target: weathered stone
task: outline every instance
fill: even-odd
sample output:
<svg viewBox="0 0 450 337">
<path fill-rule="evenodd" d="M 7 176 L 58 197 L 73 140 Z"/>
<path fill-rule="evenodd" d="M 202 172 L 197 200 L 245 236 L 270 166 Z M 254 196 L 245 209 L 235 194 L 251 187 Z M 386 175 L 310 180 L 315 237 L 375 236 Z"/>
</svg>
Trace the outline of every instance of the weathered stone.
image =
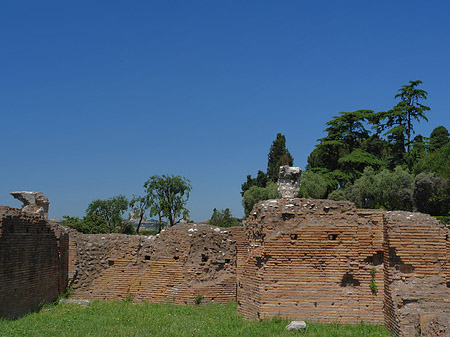
<svg viewBox="0 0 450 337">
<path fill-rule="evenodd" d="M 301 170 L 299 167 L 281 166 L 280 168 L 278 184 L 278 198 L 294 198 L 298 196 L 300 185 L 300 180 Z"/>
<path fill-rule="evenodd" d="M 57 238 L 52 228 L 44 218 L 29 213 L 25 213 L 18 209 L 0 205 L 0 318 L 15 319 L 27 313 L 40 307 L 42 303 L 53 302 L 64 290 L 67 284 L 64 268 L 67 267 L 67 242 L 62 238 Z"/>
<path fill-rule="evenodd" d="M 286 326 L 286 330 L 290 330 L 288 331 L 295 330 L 306 329 L 306 323 L 303 321 L 292 321 Z"/>
<path fill-rule="evenodd" d="M 61 298 L 59 302 L 61 304 L 77 304 L 83 306 L 89 306 L 90 302 L 89 300 L 83 299 L 73 299 Z"/>
<path fill-rule="evenodd" d="M 41 216 L 48 220 L 49 201 L 48 198 L 44 196 L 42 192 L 22 191 L 15 192 L 9 192 L 13 197 L 23 202 L 23 207 L 22 205 L 21 211 L 25 213 L 29 213 Z"/>
</svg>

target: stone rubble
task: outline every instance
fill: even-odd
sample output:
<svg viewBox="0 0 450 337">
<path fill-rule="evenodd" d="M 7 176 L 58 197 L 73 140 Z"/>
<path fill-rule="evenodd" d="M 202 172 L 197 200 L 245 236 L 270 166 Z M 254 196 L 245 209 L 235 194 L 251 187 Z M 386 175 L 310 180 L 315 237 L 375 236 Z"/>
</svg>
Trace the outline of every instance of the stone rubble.
<svg viewBox="0 0 450 337">
<path fill-rule="evenodd" d="M 289 331 L 294 330 L 306 329 L 307 326 L 305 322 L 303 321 L 291 321 L 286 327 L 285 329 Z"/>
<path fill-rule="evenodd" d="M 33 214 L 38 215 L 48 220 L 49 205 L 50 203 L 47 197 L 44 196 L 42 192 L 22 191 L 10 192 L 10 194 L 16 199 L 20 200 L 23 204 L 21 211 L 25 213 L 29 213 Z"/>
</svg>

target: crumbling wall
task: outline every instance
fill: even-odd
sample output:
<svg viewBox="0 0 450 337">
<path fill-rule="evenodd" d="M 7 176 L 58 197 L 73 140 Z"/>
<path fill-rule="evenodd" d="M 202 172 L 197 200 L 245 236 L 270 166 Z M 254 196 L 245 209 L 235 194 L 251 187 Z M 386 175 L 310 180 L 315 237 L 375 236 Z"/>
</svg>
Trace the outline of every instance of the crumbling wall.
<svg viewBox="0 0 450 337">
<path fill-rule="evenodd" d="M 294 198 L 264 201 L 257 204 L 246 221 L 245 230 L 248 242 L 248 250 L 238 249 L 237 283 L 238 311 L 246 317 L 267 318 L 279 315 L 293 319 L 302 319 L 329 322 L 354 323 L 361 321 L 375 323 L 385 322 L 387 327 L 398 336 L 450 336 L 450 247 L 449 230 L 433 217 L 424 214 L 407 212 L 387 212 L 380 210 L 357 210 L 352 203 L 327 200 L 311 200 Z"/>
<path fill-rule="evenodd" d="M 385 299 L 386 305 L 385 314 L 387 327 L 398 336 L 450 336 L 450 289 L 447 282 L 449 257 L 448 252 L 448 229 L 434 218 L 425 214 L 405 212 L 386 212 L 387 222 L 385 228 L 385 278 L 386 288 Z"/>
<path fill-rule="evenodd" d="M 131 236 L 115 234 L 109 235 L 90 235 L 80 234 L 71 236 L 71 251 L 76 250 L 77 259 L 70 259 L 71 263 L 69 270 L 74 270 L 71 282 L 74 297 L 98 299 L 129 298 L 155 302 L 193 303 L 197 296 L 202 296 L 202 302 L 228 302 L 236 299 L 236 249 L 232 231 L 203 224 L 181 224 L 165 230 L 156 236 Z"/>
<path fill-rule="evenodd" d="M 383 253 L 382 238 L 383 216 L 381 212 L 356 210 L 351 203 L 326 200 L 311 200 L 294 198 L 264 201 L 256 205 L 246 222 L 246 232 L 249 243 L 249 251 L 241 268 L 238 267 L 238 311 L 246 317 L 267 318 L 279 315 L 293 319 L 319 320 L 326 322 L 356 323 L 362 320 L 375 323 L 383 323 Z M 371 283 L 376 284 L 378 289 L 371 288 Z"/>
<path fill-rule="evenodd" d="M 67 268 L 66 257 L 67 239 L 64 235 L 56 236 L 54 231 L 44 218 L 40 216 L 22 212 L 16 209 L 1 205 L 0 210 L 0 317 L 11 319 L 17 318 L 30 311 L 34 310 L 44 303 L 53 301 L 64 292 L 67 281 L 66 272 Z"/>
</svg>

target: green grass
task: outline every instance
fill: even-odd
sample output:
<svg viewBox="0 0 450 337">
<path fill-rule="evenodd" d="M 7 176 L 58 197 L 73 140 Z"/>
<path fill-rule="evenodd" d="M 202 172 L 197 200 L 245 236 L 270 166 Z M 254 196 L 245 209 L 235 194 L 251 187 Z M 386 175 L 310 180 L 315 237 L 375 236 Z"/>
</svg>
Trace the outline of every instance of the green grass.
<svg viewBox="0 0 450 337">
<path fill-rule="evenodd" d="M 251 336 L 353 336 L 357 337 L 366 336 L 391 336 L 385 328 L 381 326 L 363 324 L 353 325 L 325 324 L 309 323 L 306 331 L 286 331 L 285 327 L 290 321 L 279 318 L 261 321 L 248 321 L 237 315 L 235 302 L 225 305 L 211 304 L 213 305 L 188 306 L 164 304 L 139 303 L 111 301 L 112 302 L 94 302 L 87 307 L 71 304 L 61 304 L 54 306 L 46 306 L 40 312 L 32 313 L 14 321 L 0 320 L 0 336 L 7 336 L 103 336 Z"/>
</svg>

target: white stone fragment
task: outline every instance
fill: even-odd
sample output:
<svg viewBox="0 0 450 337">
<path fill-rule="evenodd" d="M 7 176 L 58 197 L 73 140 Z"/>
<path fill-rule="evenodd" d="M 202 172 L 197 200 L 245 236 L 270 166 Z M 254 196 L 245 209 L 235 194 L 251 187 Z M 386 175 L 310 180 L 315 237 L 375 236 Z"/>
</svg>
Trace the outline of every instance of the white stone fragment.
<svg viewBox="0 0 450 337">
<path fill-rule="evenodd" d="M 279 171 L 278 190 L 278 198 L 293 198 L 297 197 L 299 191 L 300 185 L 300 180 L 301 170 L 299 167 L 281 166 Z"/>
<path fill-rule="evenodd" d="M 286 326 L 286 330 L 290 330 L 289 331 L 293 330 L 306 329 L 306 323 L 303 321 L 292 321 Z"/>
</svg>

